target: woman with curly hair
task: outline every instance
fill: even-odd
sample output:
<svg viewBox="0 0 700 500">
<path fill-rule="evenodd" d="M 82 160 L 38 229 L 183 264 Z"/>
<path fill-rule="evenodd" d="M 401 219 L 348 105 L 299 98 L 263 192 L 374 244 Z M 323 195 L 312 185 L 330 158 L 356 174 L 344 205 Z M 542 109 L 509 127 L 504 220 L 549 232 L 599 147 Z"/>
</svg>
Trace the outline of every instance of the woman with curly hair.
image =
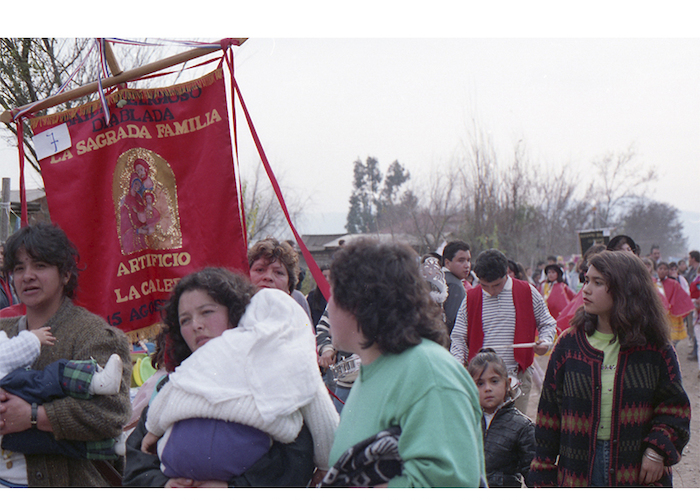
<svg viewBox="0 0 700 500">
<path fill-rule="evenodd" d="M 260 288 L 271 288 L 281 290 L 291 295 L 294 300 L 301 306 L 310 318 L 312 317 L 308 302 L 302 293 L 296 289 L 300 272 L 298 254 L 288 242 L 280 242 L 274 238 L 269 237 L 255 243 L 248 252 L 248 259 L 250 271 L 250 278 L 253 284 Z"/>
<path fill-rule="evenodd" d="M 273 289 L 257 289 L 243 276 L 221 269 L 208 268 L 186 277 L 177 284 L 164 311 L 164 327 L 159 342 L 165 345 L 162 358 L 170 377 L 142 415 L 142 421 L 127 442 L 128 457 L 125 483 L 136 486 L 152 485 L 171 487 L 195 486 L 200 487 L 253 485 L 264 486 L 303 486 L 310 480 L 313 469 L 312 456 L 322 478 L 328 468 L 328 456 L 338 418 L 316 365 L 314 338 L 307 318 L 287 293 Z"/>
<path fill-rule="evenodd" d="M 672 485 L 671 466 L 677 463 L 689 438 L 690 404 L 682 383 L 680 370 L 675 351 L 669 340 L 669 328 L 664 307 L 642 260 L 631 252 L 607 250 L 590 257 L 583 292 L 584 307 L 577 311 L 570 330 L 562 334 L 553 351 L 548 365 L 538 409 L 536 431 L 536 452 L 527 481 L 535 486 L 599 486 Z"/>
<path fill-rule="evenodd" d="M 387 485 L 392 487 L 467 486 L 483 486 L 485 477 L 482 439 L 479 424 L 481 413 L 478 392 L 472 379 L 447 350 L 449 340 L 439 304 L 430 297 L 430 288 L 420 273 L 420 257 L 408 247 L 362 240 L 345 246 L 335 255 L 331 268 L 332 293 L 328 307 L 332 341 L 336 349 L 356 353 L 361 359 L 360 373 L 348 397 L 334 441 L 330 461 L 334 466 L 324 480 L 324 485 Z M 389 454 L 374 456 L 379 441 Z"/>
</svg>

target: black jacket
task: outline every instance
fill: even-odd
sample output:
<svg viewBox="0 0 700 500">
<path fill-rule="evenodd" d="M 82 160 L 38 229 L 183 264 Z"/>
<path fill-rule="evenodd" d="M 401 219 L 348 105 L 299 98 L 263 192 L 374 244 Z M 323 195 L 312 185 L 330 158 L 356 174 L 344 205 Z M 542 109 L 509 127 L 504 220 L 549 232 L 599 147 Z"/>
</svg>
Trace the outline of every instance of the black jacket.
<svg viewBox="0 0 700 500">
<path fill-rule="evenodd" d="M 487 430 L 485 426 L 485 421 L 482 416 L 482 428 L 484 441 L 486 473 L 489 487 L 521 487 L 520 476 L 526 481 L 530 466 L 535 453 L 534 422 L 516 408 L 511 400 L 498 409 Z"/>
</svg>

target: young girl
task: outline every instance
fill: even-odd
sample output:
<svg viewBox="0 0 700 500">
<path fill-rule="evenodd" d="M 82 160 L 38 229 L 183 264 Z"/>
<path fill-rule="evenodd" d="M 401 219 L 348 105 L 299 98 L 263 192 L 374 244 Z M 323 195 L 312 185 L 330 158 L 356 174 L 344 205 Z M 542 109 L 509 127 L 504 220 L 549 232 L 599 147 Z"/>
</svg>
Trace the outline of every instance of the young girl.
<svg viewBox="0 0 700 500">
<path fill-rule="evenodd" d="M 572 328 L 562 334 L 550 358 L 539 404 L 536 429 L 536 452 L 527 482 L 535 486 L 599 486 L 672 485 L 671 466 L 680 460 L 682 451 L 689 439 L 690 403 L 682 384 L 680 370 L 675 351 L 669 341 L 669 328 L 664 307 L 650 275 L 641 259 L 631 253 L 606 251 L 591 257 L 583 290 L 584 304 L 572 320 Z"/>
<path fill-rule="evenodd" d="M 498 357 L 493 349 L 486 348 L 474 357 L 469 364 L 468 370 L 475 382 L 479 391 L 480 404 L 483 410 L 482 427 L 484 442 L 486 474 L 489 487 L 521 487 L 521 482 L 526 481 L 534 452 L 535 441 L 534 434 L 534 423 L 514 406 L 514 400 L 511 396 L 510 379 L 504 362 Z"/>
</svg>

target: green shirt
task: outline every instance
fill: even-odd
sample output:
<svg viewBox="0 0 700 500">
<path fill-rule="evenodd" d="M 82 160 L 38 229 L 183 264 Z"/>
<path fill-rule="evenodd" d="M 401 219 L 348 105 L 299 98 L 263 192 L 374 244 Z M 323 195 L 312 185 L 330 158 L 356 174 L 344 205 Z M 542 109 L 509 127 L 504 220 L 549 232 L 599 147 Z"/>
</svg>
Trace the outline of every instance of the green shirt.
<svg viewBox="0 0 700 500">
<path fill-rule="evenodd" d="M 400 354 L 384 354 L 368 365 L 363 365 L 343 409 L 330 457 L 330 463 L 335 464 L 343 452 L 364 439 L 393 426 L 400 426 L 399 453 L 404 463 L 403 473 L 389 481 L 390 487 L 477 487 L 481 477 L 485 477 L 482 435 L 480 425 L 481 410 L 477 388 L 465 368 L 458 363 L 445 348 L 429 340 L 424 340 L 418 346 L 412 347 Z"/>
<path fill-rule="evenodd" d="M 614 335 L 600 332 L 596 330 L 593 335 L 588 338 L 590 345 L 596 349 L 603 351 L 604 355 L 603 364 L 601 368 L 601 412 L 597 435 L 597 440 L 609 440 L 611 432 L 611 423 L 613 400 L 613 395 L 615 376 L 620 348 L 619 339 L 616 338 L 612 344 L 610 343 Z"/>
</svg>

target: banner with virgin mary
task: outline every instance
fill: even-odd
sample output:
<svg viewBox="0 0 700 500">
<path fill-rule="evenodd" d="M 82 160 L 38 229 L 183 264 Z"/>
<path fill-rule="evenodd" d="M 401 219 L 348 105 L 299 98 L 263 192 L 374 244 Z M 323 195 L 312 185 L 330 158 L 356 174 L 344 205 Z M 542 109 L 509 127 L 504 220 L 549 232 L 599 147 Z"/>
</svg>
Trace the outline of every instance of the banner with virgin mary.
<svg viewBox="0 0 700 500">
<path fill-rule="evenodd" d="M 97 101 L 53 115 L 33 118 L 30 123 L 35 135 L 57 144 L 55 153 L 40 161 L 51 219 L 63 229 L 79 250 L 82 268 L 76 302 L 123 330 L 135 341 L 156 336 L 161 308 L 179 279 L 206 266 L 219 266 L 247 273 L 246 247 L 234 169 L 223 72 L 218 69 L 196 80 L 166 88 L 148 89 L 122 89 L 106 97 L 110 118 L 107 122 L 101 103 Z"/>
</svg>

